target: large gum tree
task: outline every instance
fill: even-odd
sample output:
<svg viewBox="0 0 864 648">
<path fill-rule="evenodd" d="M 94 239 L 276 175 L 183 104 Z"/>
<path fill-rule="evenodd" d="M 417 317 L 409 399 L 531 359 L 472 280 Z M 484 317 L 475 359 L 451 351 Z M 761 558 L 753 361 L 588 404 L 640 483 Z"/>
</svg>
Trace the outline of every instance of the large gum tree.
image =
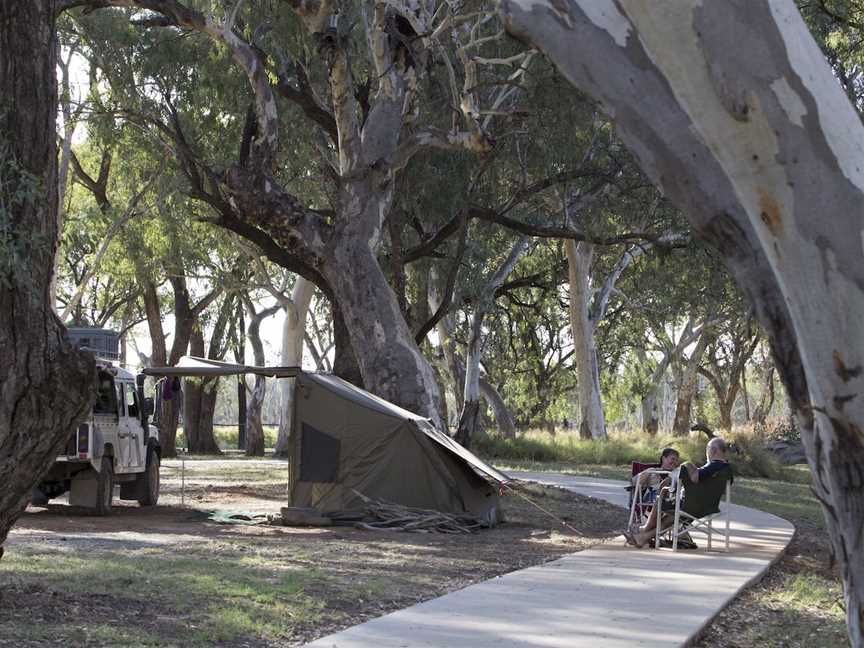
<svg viewBox="0 0 864 648">
<path fill-rule="evenodd" d="M 864 646 L 864 326 L 864 127 L 791 0 L 678 0 L 672 3 L 641 0 L 502 0 L 499 7 L 510 33 L 546 53 L 571 82 L 594 97 L 615 120 L 620 134 L 649 175 L 688 216 L 696 234 L 717 248 L 750 301 L 770 341 L 774 357 L 802 431 L 816 495 L 822 503 L 835 556 L 842 570 L 848 630 L 853 647 Z"/>
<path fill-rule="evenodd" d="M 0 553 L 10 528 L 29 502 L 31 488 L 61 450 L 69 434 L 86 413 L 95 395 L 95 368 L 92 359 L 72 349 L 49 298 L 58 234 L 57 207 L 57 158 L 56 129 L 57 107 L 55 3 L 51 0 L 0 3 L 0 485 Z"/>
<path fill-rule="evenodd" d="M 293 0 L 271 3 L 264 15 L 261 3 L 181 2 L 174 0 L 67 0 L 65 8 L 125 8 L 138 29 L 168 29 L 204 37 L 232 57 L 231 74 L 245 76 L 254 109 L 250 111 L 238 160 L 220 169 L 197 158 L 195 143 L 184 140 L 177 117 L 156 127 L 169 137 L 189 178 L 192 195 L 212 205 L 217 223 L 259 244 L 273 261 L 308 278 L 328 296 L 341 317 L 365 387 L 378 395 L 424 415 L 441 425 L 439 391 L 432 369 L 421 353 L 378 258 L 397 189 L 396 177 L 418 153 L 435 148 L 482 154 L 493 147 L 487 129 L 492 116 L 484 116 L 480 103 L 488 103 L 492 113 L 506 109 L 515 92 L 506 83 L 488 92 L 478 80 L 477 56 L 483 43 L 498 40 L 494 16 L 487 11 L 461 13 L 458 5 L 440 2 Z M 300 129 L 318 134 L 315 144 L 332 188 L 329 206 L 313 205 L 288 187 L 281 172 Z M 446 112 L 426 106 L 430 90 L 424 80 L 432 73 L 442 75 L 437 86 L 445 97 Z M 285 45 L 299 29 L 307 46 L 302 57 Z M 517 74 L 531 57 L 520 53 L 510 63 Z"/>
</svg>

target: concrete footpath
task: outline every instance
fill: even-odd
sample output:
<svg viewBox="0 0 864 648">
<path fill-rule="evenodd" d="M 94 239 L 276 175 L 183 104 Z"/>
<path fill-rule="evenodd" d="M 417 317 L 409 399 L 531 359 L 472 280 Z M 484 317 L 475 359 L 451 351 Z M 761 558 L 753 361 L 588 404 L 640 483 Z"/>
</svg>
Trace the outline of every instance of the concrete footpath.
<svg viewBox="0 0 864 648">
<path fill-rule="evenodd" d="M 596 648 L 628 648 L 636 646 L 664 647 L 681 646 L 698 633 L 740 590 L 760 576 L 782 552 L 793 536 L 794 526 L 776 516 L 733 504 L 731 552 L 706 552 L 704 534 L 692 534 L 700 549 L 693 551 L 639 550 L 626 546 L 622 540 L 576 553 L 543 565 L 514 572 L 387 615 L 306 644 L 307 648 Z M 624 482 L 542 473 L 510 473 L 512 477 L 551 484 L 626 507 L 627 499 Z"/>
</svg>

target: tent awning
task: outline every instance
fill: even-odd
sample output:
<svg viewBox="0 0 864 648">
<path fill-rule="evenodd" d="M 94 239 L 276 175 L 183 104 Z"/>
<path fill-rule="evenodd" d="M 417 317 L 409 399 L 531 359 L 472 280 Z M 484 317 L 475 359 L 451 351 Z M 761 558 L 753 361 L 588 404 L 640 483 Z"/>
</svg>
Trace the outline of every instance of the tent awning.
<svg viewBox="0 0 864 648">
<path fill-rule="evenodd" d="M 292 378 L 304 374 L 311 377 L 322 387 L 340 392 L 343 397 L 347 397 L 361 405 L 373 408 L 401 419 L 412 419 L 422 424 L 420 426 L 425 435 L 451 452 L 480 472 L 500 483 L 506 483 L 510 479 L 503 473 L 496 470 L 432 425 L 428 420 L 369 393 L 337 377 L 312 374 L 305 374 L 300 367 L 265 367 L 236 364 L 192 356 L 183 356 L 176 366 L 144 368 L 143 374 L 155 376 L 191 376 L 195 377 L 252 374 L 278 378 Z"/>
<path fill-rule="evenodd" d="M 301 373 L 300 367 L 266 367 L 235 364 L 191 356 L 183 356 L 176 366 L 144 368 L 143 373 L 147 375 L 160 376 L 224 376 L 229 375 L 252 374 L 278 378 L 295 377 Z"/>
</svg>

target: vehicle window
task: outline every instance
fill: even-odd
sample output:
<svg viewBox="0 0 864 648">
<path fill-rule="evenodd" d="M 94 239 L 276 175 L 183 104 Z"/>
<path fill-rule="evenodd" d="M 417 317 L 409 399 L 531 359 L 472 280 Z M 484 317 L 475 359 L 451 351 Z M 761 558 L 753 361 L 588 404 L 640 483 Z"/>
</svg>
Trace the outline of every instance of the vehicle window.
<svg viewBox="0 0 864 648">
<path fill-rule="evenodd" d="M 116 389 L 118 407 L 120 416 L 126 416 L 126 408 L 124 396 L 122 383 L 115 383 Z"/>
<path fill-rule="evenodd" d="M 128 416 L 138 418 L 140 410 L 138 399 L 138 394 L 134 386 L 130 383 L 126 383 L 126 391 L 125 398 L 128 408 Z"/>
<path fill-rule="evenodd" d="M 93 409 L 94 413 L 109 414 L 117 414 L 117 399 L 113 381 L 110 376 L 103 376 L 99 378 L 98 396 Z"/>
</svg>

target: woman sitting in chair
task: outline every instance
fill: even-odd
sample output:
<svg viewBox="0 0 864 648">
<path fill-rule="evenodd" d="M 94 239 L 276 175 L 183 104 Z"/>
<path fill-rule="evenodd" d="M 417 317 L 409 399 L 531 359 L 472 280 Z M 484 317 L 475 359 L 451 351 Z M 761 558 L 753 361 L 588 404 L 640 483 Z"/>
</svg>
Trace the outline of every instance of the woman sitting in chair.
<svg viewBox="0 0 864 648">
<path fill-rule="evenodd" d="M 680 456 L 678 451 L 671 447 L 667 447 L 662 450 L 658 464 L 645 464 L 633 462 L 632 467 L 631 486 L 627 489 L 632 491 L 638 503 L 650 506 L 654 502 L 656 494 L 665 475 L 654 471 L 663 471 L 667 473 L 676 469 L 680 464 Z"/>
<path fill-rule="evenodd" d="M 724 440 L 718 436 L 710 440 L 706 448 L 707 463 L 698 468 L 688 461 L 680 466 L 680 478 L 685 482 L 685 495 L 680 509 L 696 518 L 715 512 L 697 497 L 687 497 L 686 483 L 699 484 L 700 480 L 705 483 L 715 475 L 727 469 L 729 465 L 726 459 L 727 446 Z M 645 525 L 635 532 L 625 531 L 624 535 L 628 543 L 640 548 L 645 546 L 651 538 L 655 536 L 657 522 L 660 508 L 666 511 L 674 508 L 674 502 L 666 501 L 660 507 L 654 506 Z M 663 481 L 664 486 L 672 481 L 668 478 Z M 663 521 L 664 525 L 668 522 L 664 516 Z"/>
</svg>

